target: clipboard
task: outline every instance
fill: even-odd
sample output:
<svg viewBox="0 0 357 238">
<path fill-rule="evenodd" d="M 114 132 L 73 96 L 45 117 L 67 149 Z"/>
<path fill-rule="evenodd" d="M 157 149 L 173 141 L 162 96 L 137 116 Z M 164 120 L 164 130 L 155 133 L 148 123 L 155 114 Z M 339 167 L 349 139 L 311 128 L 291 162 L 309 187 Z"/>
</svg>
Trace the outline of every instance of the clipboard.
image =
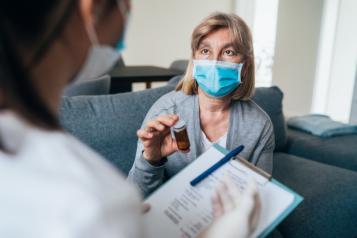
<svg viewBox="0 0 357 238">
<path fill-rule="evenodd" d="M 209 215 L 212 211 L 211 202 L 211 193 L 215 188 L 215 184 L 219 182 L 221 177 L 226 173 L 233 177 L 240 187 L 244 185 L 244 180 L 245 176 L 254 176 L 258 184 L 260 197 L 262 205 L 261 215 L 257 228 L 252 237 L 265 237 L 299 205 L 304 200 L 301 196 L 289 188 L 273 178 L 264 176 L 256 167 L 242 163 L 239 159 L 228 163 L 208 177 L 207 181 L 203 181 L 196 187 L 192 187 L 189 183 L 190 179 L 210 166 L 229 152 L 226 149 L 215 143 L 211 148 L 194 161 L 188 165 L 182 170 L 149 196 L 145 202 L 151 204 L 151 209 L 144 217 L 147 230 L 147 234 L 149 238 L 157 237 L 194 237 L 212 222 Z"/>
<path fill-rule="evenodd" d="M 271 183 L 272 183 L 278 186 L 286 191 L 290 193 L 294 196 L 294 200 L 291 204 L 284 212 L 280 214 L 280 216 L 275 219 L 273 223 L 264 230 L 258 237 L 261 238 L 268 236 L 291 212 L 303 201 L 303 197 L 294 191 L 278 181 L 264 171 L 262 173 L 261 169 L 260 169 L 256 167 L 252 167 L 256 173 L 263 174 L 261 173 L 265 174 L 262 176 L 268 176 L 267 179 L 269 179 Z M 218 150 L 224 154 L 227 154 L 229 151 L 221 146 L 217 144 L 212 145 Z"/>
</svg>

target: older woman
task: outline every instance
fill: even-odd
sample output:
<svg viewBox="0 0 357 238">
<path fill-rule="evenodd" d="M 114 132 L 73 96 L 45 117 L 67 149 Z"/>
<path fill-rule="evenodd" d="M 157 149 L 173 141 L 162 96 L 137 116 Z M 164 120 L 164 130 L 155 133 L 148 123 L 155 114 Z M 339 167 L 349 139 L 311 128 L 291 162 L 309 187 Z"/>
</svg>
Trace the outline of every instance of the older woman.
<svg viewBox="0 0 357 238">
<path fill-rule="evenodd" d="M 254 90 L 254 57 L 251 33 L 245 22 L 239 17 L 233 14 L 216 13 L 204 19 L 193 31 L 191 44 L 192 56 L 185 75 L 178 85 L 176 90 L 161 97 L 150 109 L 143 123 L 142 127 L 137 133 L 139 138 L 135 162 L 127 178 L 136 184 L 146 196 L 157 188 L 167 179 L 173 176 L 209 148 L 214 142 L 231 150 L 242 144 L 245 146 L 242 156 L 259 167 L 270 173 L 272 172 L 272 158 L 274 146 L 273 126 L 268 115 L 256 104 L 250 98 Z M 189 151 L 179 151 L 175 141 L 170 132 L 170 128 L 178 122 L 178 120 L 184 120 L 187 125 L 188 136 L 191 144 Z"/>
</svg>

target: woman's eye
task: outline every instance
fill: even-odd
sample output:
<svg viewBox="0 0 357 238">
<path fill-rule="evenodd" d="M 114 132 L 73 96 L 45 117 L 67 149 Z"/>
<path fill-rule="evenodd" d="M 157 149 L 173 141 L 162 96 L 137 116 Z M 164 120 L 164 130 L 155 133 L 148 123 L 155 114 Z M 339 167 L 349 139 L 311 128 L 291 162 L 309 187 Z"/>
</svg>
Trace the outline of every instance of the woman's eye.
<svg viewBox="0 0 357 238">
<path fill-rule="evenodd" d="M 200 51 L 202 52 L 200 53 L 205 55 L 209 53 L 209 50 L 207 49 L 203 49 Z"/>
<path fill-rule="evenodd" d="M 232 50 L 226 50 L 225 53 L 226 55 L 231 56 L 233 56 L 237 54 Z"/>
</svg>

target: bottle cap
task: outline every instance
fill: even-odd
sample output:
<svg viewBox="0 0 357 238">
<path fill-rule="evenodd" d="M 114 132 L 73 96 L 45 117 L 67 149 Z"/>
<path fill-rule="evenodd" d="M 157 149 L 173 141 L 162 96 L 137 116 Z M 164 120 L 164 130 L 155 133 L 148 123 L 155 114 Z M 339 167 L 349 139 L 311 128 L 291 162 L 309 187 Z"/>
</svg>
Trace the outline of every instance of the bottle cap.
<svg viewBox="0 0 357 238">
<path fill-rule="evenodd" d="M 174 130 L 179 130 L 185 127 L 186 126 L 186 122 L 183 120 L 179 120 L 173 127 Z"/>
</svg>

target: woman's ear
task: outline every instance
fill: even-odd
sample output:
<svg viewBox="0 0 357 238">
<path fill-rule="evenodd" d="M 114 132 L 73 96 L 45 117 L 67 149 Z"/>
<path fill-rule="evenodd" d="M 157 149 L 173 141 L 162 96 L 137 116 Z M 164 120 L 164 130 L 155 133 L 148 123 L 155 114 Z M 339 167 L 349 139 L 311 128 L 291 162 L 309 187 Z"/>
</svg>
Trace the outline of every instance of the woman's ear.
<svg viewBox="0 0 357 238">
<path fill-rule="evenodd" d="M 93 24 L 94 24 L 95 20 L 94 22 L 93 10 L 94 0 L 80 0 L 79 3 L 79 10 L 85 25 L 86 26 Z"/>
<path fill-rule="evenodd" d="M 86 26 L 91 25 L 95 26 L 98 21 L 105 11 L 107 2 L 106 0 L 80 0 L 80 4 L 79 9 L 83 19 L 84 23 Z"/>
</svg>

